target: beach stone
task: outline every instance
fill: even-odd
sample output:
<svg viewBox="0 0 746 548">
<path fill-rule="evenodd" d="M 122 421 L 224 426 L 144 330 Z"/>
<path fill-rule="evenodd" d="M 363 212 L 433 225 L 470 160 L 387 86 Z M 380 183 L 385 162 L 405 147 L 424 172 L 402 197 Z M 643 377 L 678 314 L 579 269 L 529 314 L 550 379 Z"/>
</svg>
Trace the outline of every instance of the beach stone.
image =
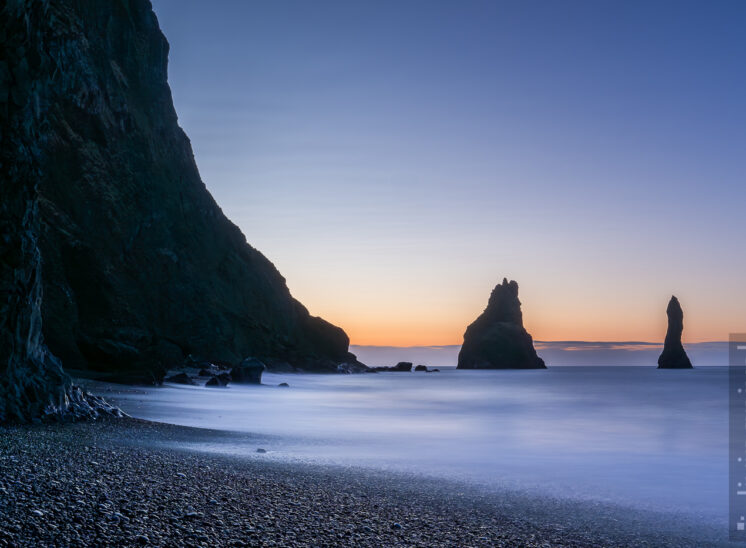
<svg viewBox="0 0 746 548">
<path fill-rule="evenodd" d="M 231 380 L 231 376 L 225 372 L 220 374 L 212 377 L 206 382 L 205 386 L 210 387 L 226 387 Z"/>
<path fill-rule="evenodd" d="M 164 379 L 165 382 L 169 382 L 178 384 L 189 385 L 196 385 L 197 383 L 190 378 L 187 374 L 182 372 Z"/>
<path fill-rule="evenodd" d="M 263 448 L 259 448 L 255 451 L 258 453 L 262 454 L 267 453 L 267 450 Z"/>
<path fill-rule="evenodd" d="M 261 378 L 263 373 L 266 369 L 266 365 L 261 361 L 253 357 L 249 357 L 242 360 L 240 364 L 231 370 L 231 374 L 234 383 L 243 384 L 261 384 Z"/>
<path fill-rule="evenodd" d="M 289 387 L 289 384 L 285 382 L 278 384 L 278 387 Z"/>
</svg>

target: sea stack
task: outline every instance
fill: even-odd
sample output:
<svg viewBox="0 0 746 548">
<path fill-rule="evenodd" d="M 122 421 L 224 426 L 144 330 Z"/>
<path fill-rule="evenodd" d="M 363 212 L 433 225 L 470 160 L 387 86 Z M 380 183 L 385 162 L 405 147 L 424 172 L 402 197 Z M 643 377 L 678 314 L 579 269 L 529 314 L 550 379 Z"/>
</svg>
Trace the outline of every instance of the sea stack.
<svg viewBox="0 0 746 548">
<path fill-rule="evenodd" d="M 531 335 L 523 328 L 521 305 L 518 296 L 518 285 L 516 281 L 504 279 L 502 283 L 497 285 L 492 292 L 486 309 L 466 330 L 463 344 L 458 357 L 458 369 L 546 369 L 545 363 L 536 353 Z"/>
<path fill-rule="evenodd" d="M 668 325 L 663 351 L 658 360 L 658 368 L 669 369 L 684 369 L 693 368 L 692 364 L 682 344 L 681 339 L 683 328 L 683 311 L 677 298 L 672 296 L 667 307 Z"/>
</svg>

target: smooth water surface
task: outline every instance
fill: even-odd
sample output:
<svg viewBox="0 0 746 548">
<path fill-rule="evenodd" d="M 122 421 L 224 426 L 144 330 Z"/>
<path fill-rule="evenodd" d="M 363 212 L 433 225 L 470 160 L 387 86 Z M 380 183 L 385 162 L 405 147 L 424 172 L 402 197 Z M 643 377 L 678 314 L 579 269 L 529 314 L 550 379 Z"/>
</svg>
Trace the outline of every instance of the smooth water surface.
<svg viewBox="0 0 746 548">
<path fill-rule="evenodd" d="M 259 434 L 250 441 L 228 442 L 200 449 L 245 454 L 260 458 L 289 459 L 410 471 L 471 481 L 489 488 L 516 488 L 546 494 L 615 502 L 643 508 L 689 512 L 717 521 L 727 519 L 727 368 L 711 367 L 685 371 L 663 370 L 647 367 L 558 367 L 536 371 L 462 371 L 443 368 L 440 373 L 387 373 L 356 375 L 264 375 L 262 386 L 231 386 L 222 390 L 172 385 L 123 393 L 113 399 L 134 417 L 183 425 Z M 259 445 L 269 451 L 265 456 L 255 454 Z M 280 382 L 290 383 L 290 388 L 277 387 Z"/>
</svg>

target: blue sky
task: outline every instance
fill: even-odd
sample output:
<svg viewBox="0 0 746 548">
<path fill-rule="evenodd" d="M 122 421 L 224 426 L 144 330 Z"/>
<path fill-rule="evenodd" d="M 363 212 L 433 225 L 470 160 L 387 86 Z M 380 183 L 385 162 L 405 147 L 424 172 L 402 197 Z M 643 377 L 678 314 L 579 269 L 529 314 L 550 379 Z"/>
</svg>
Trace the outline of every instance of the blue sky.
<svg viewBox="0 0 746 548">
<path fill-rule="evenodd" d="M 191 139 L 203 179 L 225 212 L 283 273 L 293 294 L 316 313 L 345 328 L 355 344 L 455 344 L 485 305 L 491 289 L 504 275 L 519 281 L 526 325 L 537 340 L 659 340 L 665 329 L 665 307 L 672 292 L 683 302 L 688 341 L 725 340 L 730 331 L 746 331 L 745 256 L 743 248 L 746 159 L 746 2 L 535 2 L 257 2 L 158 0 L 153 4 L 171 48 L 169 78 L 180 122 Z"/>
</svg>

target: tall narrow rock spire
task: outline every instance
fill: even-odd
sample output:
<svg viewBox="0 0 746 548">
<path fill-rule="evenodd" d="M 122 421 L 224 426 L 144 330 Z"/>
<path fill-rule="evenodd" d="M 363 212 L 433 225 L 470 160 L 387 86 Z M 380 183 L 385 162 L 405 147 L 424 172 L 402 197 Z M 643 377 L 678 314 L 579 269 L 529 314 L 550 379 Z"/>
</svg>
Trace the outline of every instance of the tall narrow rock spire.
<svg viewBox="0 0 746 548">
<path fill-rule="evenodd" d="M 672 296 L 667 307 L 668 325 L 663 351 L 658 360 L 658 367 L 668 369 L 684 369 L 693 367 L 690 360 L 685 351 L 681 341 L 683 329 L 683 311 L 677 298 Z"/>
</svg>

